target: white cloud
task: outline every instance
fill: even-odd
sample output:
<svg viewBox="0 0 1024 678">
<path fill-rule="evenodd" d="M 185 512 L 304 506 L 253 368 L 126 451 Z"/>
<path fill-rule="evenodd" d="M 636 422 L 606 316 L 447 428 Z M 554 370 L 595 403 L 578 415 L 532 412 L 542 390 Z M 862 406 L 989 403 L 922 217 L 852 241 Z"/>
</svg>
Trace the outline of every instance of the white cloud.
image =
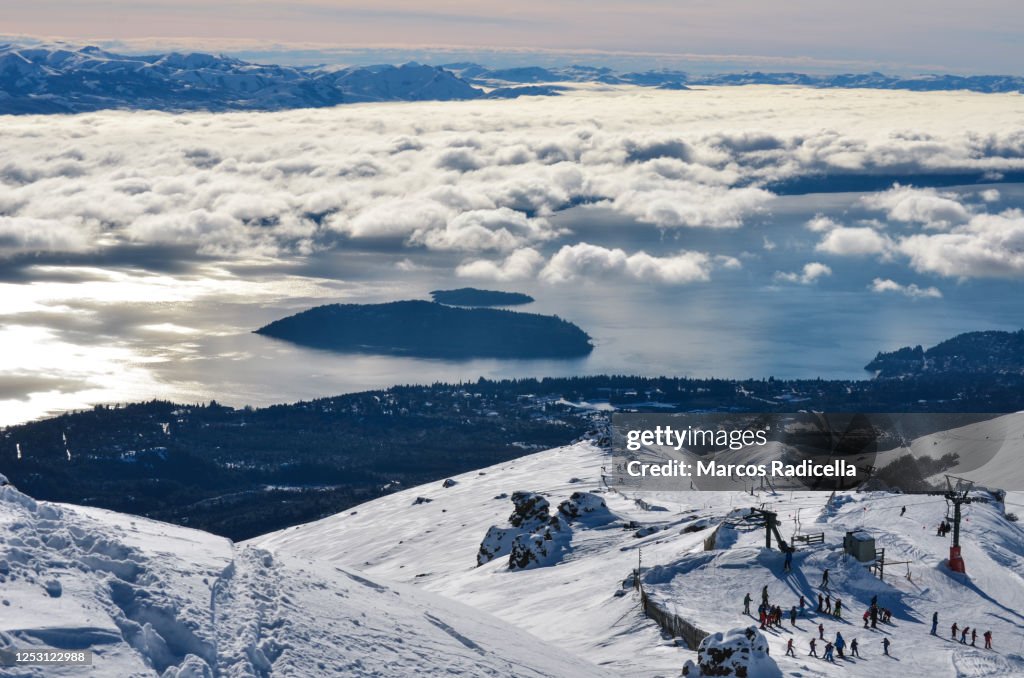
<svg viewBox="0 0 1024 678">
<path fill-rule="evenodd" d="M 804 265 L 800 272 L 776 272 L 774 277 L 776 281 L 783 282 L 807 285 L 815 283 L 821 278 L 832 275 L 832 269 L 828 266 L 819 262 L 811 262 Z"/>
<path fill-rule="evenodd" d="M 884 255 L 892 246 L 891 239 L 869 227 L 836 227 L 829 231 L 816 247 L 817 251 L 841 256 L 878 255 Z"/>
<path fill-rule="evenodd" d="M 505 207 L 492 210 L 473 210 L 459 214 L 451 218 L 443 228 L 427 227 L 416 229 L 410 237 L 410 242 L 424 245 L 429 248 L 439 250 L 484 251 L 491 250 L 508 251 L 520 246 L 553 238 L 558 234 L 544 218 L 531 219 L 522 213 Z"/>
<path fill-rule="evenodd" d="M 806 222 L 805 227 L 812 232 L 826 232 L 840 227 L 841 225 L 829 217 L 821 214 L 819 214 Z"/>
<path fill-rule="evenodd" d="M 969 223 L 946 233 L 912 235 L 901 240 L 898 248 L 900 252 L 909 258 L 911 267 L 917 271 L 958 278 L 1019 278 L 1024 276 L 1024 215 L 1018 210 L 1011 210 L 1000 214 L 987 214 L 975 216 Z"/>
<path fill-rule="evenodd" d="M 523 248 L 510 253 L 501 263 L 483 259 L 465 262 L 457 267 L 456 275 L 461 277 L 495 281 L 512 281 L 533 278 L 544 262 L 544 257 L 537 250 L 530 248 Z"/>
<path fill-rule="evenodd" d="M 732 257 L 712 257 L 703 252 L 683 251 L 667 256 L 654 256 L 642 250 L 629 255 L 621 248 L 608 248 L 583 242 L 575 245 L 566 245 L 551 257 L 539 275 L 542 280 L 553 283 L 569 282 L 583 278 L 616 276 L 660 284 L 677 285 L 707 281 L 713 268 L 717 266 L 732 269 L 740 267 L 740 262 Z"/>
<path fill-rule="evenodd" d="M 922 189 L 897 185 L 887 191 L 865 196 L 862 200 L 867 207 L 886 211 L 888 218 L 894 221 L 920 223 L 934 229 L 945 229 L 955 224 L 963 223 L 970 218 L 970 211 L 959 201 L 954 193 L 941 193 L 931 188 Z"/>
<path fill-rule="evenodd" d="M 943 295 L 939 289 L 933 286 L 922 288 L 915 284 L 904 285 L 896 282 L 890 279 L 875 278 L 869 287 L 874 293 L 898 293 L 911 298 L 942 298 Z"/>
<path fill-rule="evenodd" d="M 624 191 L 611 203 L 614 208 L 641 221 L 663 227 L 681 227 L 739 228 L 748 216 L 762 211 L 773 195 L 765 190 L 754 188 L 726 188 L 685 183 L 669 189 L 649 185 Z M 664 182 L 651 182 L 657 185 Z"/>
<path fill-rule="evenodd" d="M 98 229 L 88 226 L 79 218 L 73 216 L 62 219 L 41 219 L 29 217 L 18 217 L 0 216 L 0 253 L 33 252 L 52 251 L 79 252 L 94 248 L 97 244 Z"/>
<path fill-rule="evenodd" d="M 548 282 L 567 282 L 581 277 L 600 276 L 624 273 L 629 256 L 620 248 L 607 248 L 583 242 L 575 245 L 562 247 L 549 261 L 541 273 L 541 278 Z"/>
</svg>

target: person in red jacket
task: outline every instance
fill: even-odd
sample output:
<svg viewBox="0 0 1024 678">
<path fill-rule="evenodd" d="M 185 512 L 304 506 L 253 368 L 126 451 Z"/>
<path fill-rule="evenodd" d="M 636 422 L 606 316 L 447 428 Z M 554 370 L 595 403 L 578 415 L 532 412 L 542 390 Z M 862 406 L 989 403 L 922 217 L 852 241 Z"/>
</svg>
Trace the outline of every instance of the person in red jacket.
<svg viewBox="0 0 1024 678">
<path fill-rule="evenodd" d="M 991 640 L 992 642 L 992 632 L 988 629 L 983 635 L 985 642 L 985 646 L 984 644 L 985 649 L 992 649 Z"/>
</svg>

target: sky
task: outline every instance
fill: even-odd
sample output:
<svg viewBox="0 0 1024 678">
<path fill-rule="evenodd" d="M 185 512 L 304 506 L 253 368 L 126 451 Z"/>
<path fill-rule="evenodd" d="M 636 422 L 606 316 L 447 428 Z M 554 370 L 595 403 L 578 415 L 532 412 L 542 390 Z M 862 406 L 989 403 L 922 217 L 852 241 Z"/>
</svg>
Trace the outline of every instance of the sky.
<svg viewBox="0 0 1024 678">
<path fill-rule="evenodd" d="M 37 0 L 27 3 L 5 2 L 0 32 L 10 36 L 60 37 L 131 49 L 189 48 L 254 55 L 278 54 L 280 61 L 354 63 L 375 59 L 396 61 L 412 55 L 434 63 L 466 58 L 491 64 L 584 62 L 623 67 L 684 67 L 704 71 L 758 68 L 766 70 L 928 72 L 1021 74 L 1024 61 L 1024 10 L 1016 0 L 980 0 L 970 3 L 946 0 L 863 0 L 855 4 L 815 0 L 638 0 L 631 2 L 596 0 L 447 1 L 383 0 L 374 3 L 325 0 Z"/>
</svg>

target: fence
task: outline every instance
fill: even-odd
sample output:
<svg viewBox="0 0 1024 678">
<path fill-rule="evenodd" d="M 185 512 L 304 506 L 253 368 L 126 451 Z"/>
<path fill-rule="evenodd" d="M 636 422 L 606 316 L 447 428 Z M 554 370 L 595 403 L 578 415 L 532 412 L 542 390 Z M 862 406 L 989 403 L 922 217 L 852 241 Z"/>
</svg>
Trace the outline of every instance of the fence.
<svg viewBox="0 0 1024 678">
<path fill-rule="evenodd" d="M 658 606 L 645 592 L 638 572 L 634 570 L 634 588 L 640 592 L 641 606 L 645 615 L 659 625 L 662 630 L 674 637 L 682 638 L 690 649 L 696 650 L 704 639 L 710 634 L 684 619 Z"/>
</svg>

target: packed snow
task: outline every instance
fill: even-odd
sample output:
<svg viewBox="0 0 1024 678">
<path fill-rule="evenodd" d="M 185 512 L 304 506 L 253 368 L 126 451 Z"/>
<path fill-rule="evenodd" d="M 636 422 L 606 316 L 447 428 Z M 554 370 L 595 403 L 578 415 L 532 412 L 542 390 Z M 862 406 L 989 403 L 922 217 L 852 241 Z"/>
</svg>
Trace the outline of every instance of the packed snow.
<svg viewBox="0 0 1024 678">
<path fill-rule="evenodd" d="M 608 449 L 585 440 L 384 497 L 333 516 L 239 544 L 201 532 L 98 509 L 36 502 L 0 478 L 0 649 L 93 649 L 93 675 L 186 678 L 224 676 L 611 676 L 735 675 L 741 676 L 1024 676 L 1024 531 L 1010 513 L 1024 502 L 1024 493 L 973 492 L 982 501 L 965 506 L 961 541 L 968 574 L 952 574 L 945 565 L 950 541 L 936 532 L 948 509 L 944 497 L 883 492 L 633 492 L 607 486 Z M 885 578 L 842 550 L 847 533 L 863 534 L 886 552 Z M 797 545 L 789 572 L 782 551 L 765 546 L 765 528 L 752 519 L 751 508 L 775 511 L 784 540 Z M 22 667 L 0 671 L 3 676 L 82 676 L 81 667 Z M 961 430 L 910 441 L 912 450 L 950 447 L 970 433 Z M 781 624 L 761 626 L 757 610 L 762 594 L 783 611 Z M 873 601 L 892 615 L 865 629 L 862 616 Z M 830 662 L 820 656 L 840 632 L 846 651 Z M 842 600 L 842 617 L 817 610 L 819 593 L 829 606 Z M 953 623 L 976 630 L 978 636 L 951 637 Z M 793 537 L 820 535 L 824 543 L 793 542 Z M 817 657 L 808 655 L 810 639 L 817 638 Z M 992 632 L 993 649 L 984 648 L 984 632 Z M 747 614 L 742 601 L 749 592 L 753 601 Z M 790 639 L 796 656 L 785 656 Z M 937 634 L 929 633 L 937 611 Z M 855 638 L 859 656 L 849 655 Z"/>
<path fill-rule="evenodd" d="M 165 678 L 211 678 L 215 676 L 327 676 L 364 677 L 428 675 L 475 676 L 556 676 L 605 675 L 598 668 L 488 614 L 405 584 L 389 583 L 335 562 L 261 550 L 197 531 L 102 510 L 36 502 L 0 480 L 0 649 L 91 649 L 94 653 L 92 670 L 76 666 L 0 668 L 2 676 L 161 676 Z"/>
<path fill-rule="evenodd" d="M 585 441 L 455 477 L 454 487 L 425 486 L 388 496 L 334 516 L 252 540 L 254 545 L 276 554 L 319 559 L 413 585 L 485 611 L 622 676 L 679 676 L 686 662 L 698 663 L 698 653 L 643 614 L 633 572 L 642 566 L 640 581 L 652 604 L 711 635 L 712 644 L 758 624 L 757 612 L 762 586 L 785 613 L 781 628 L 756 629 L 766 640 L 771 662 L 785 675 L 815 676 L 944 675 L 971 676 L 1024 675 L 1024 530 L 1003 514 L 1024 496 L 1010 492 L 1005 505 L 996 500 L 966 506 L 962 543 L 968 576 L 953 575 L 945 566 L 950 541 L 935 532 L 947 509 L 944 497 L 873 492 L 682 492 L 619 492 L 604 485 L 602 471 L 612 463 L 608 451 Z M 824 544 L 797 544 L 791 573 L 783 572 L 784 554 L 765 548 L 765 530 L 741 520 L 752 506 L 777 512 L 783 537 L 823 533 Z M 888 561 L 883 580 L 842 550 L 845 533 L 858 530 L 871 534 Z M 808 656 L 810 639 L 820 623 L 827 641 L 841 631 L 847 644 L 857 638 L 859 657 L 836 656 L 834 665 L 820 658 L 826 640 L 818 640 L 817 658 Z M 524 534 L 558 549 L 557 555 L 519 567 L 511 548 Z M 865 631 L 861 617 L 875 595 L 893 618 Z M 843 599 L 844 619 L 816 612 L 818 592 Z M 979 629 L 976 647 L 948 639 L 952 622 Z M 597 511 L 571 519 L 564 510 L 582 498 Z M 787 615 L 803 594 L 807 607 L 792 626 Z M 995 649 L 983 650 L 982 633 L 992 630 Z M 749 616 L 743 613 L 743 596 L 749 591 L 755 599 Z M 823 569 L 830 569 L 830 588 L 819 588 Z M 938 635 L 930 635 L 932 613 L 939 612 Z M 784 656 L 788 639 L 793 638 L 796 658 Z M 890 639 L 890 657 L 883 655 L 882 638 Z M 714 532 L 714 548 L 705 551 L 705 540 Z M 714 529 L 728 519 L 737 526 Z"/>
</svg>

